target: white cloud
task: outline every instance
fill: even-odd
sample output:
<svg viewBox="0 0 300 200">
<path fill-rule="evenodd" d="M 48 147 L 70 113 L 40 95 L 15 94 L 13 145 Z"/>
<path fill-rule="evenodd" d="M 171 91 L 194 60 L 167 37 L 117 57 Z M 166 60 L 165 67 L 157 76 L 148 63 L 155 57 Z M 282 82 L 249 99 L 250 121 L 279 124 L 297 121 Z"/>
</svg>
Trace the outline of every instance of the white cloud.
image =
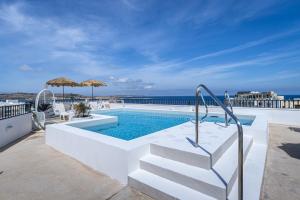
<svg viewBox="0 0 300 200">
<path fill-rule="evenodd" d="M 253 66 L 269 66 L 287 55 L 276 58 L 277 52 L 272 58 L 271 54 L 258 56 L 253 53 L 246 58 L 240 57 L 221 61 L 215 58 L 259 46 L 299 33 L 299 29 L 295 29 L 248 42 L 235 46 L 207 53 L 186 59 L 181 58 L 195 52 L 196 46 L 192 46 L 190 53 L 185 38 L 185 34 L 176 31 L 186 22 L 200 24 L 219 21 L 230 9 L 231 4 L 213 7 L 221 1 L 215 1 L 203 6 L 198 12 L 192 10 L 198 8 L 191 3 L 183 3 L 189 7 L 173 6 L 181 12 L 176 12 L 172 9 L 168 10 L 178 16 L 171 27 L 163 27 L 170 25 L 164 23 L 165 18 L 171 18 L 175 15 L 162 15 L 163 19 L 159 22 L 151 21 L 153 16 L 137 15 L 143 12 L 131 12 L 141 10 L 146 11 L 148 4 L 144 5 L 140 1 L 122 0 L 124 6 L 118 5 L 118 9 L 124 9 L 118 15 L 123 15 L 115 21 L 113 13 L 107 18 L 100 15 L 72 19 L 72 14 L 67 19 L 45 15 L 37 17 L 37 15 L 30 15 L 30 6 L 26 6 L 25 2 L 21 4 L 0 4 L 0 14 L 1 36 L 11 37 L 11 32 L 16 33 L 18 40 L 14 43 L 4 44 L 11 48 L 1 48 L 7 52 L 11 51 L 10 56 L 17 55 L 23 60 L 15 66 L 24 63 L 28 63 L 33 66 L 43 65 L 52 74 L 64 73 L 79 77 L 109 79 L 114 87 L 135 90 L 139 89 L 182 88 L 189 88 L 199 81 L 221 80 L 233 77 L 237 68 Z M 246 13 L 238 13 L 239 19 L 249 19 L 256 16 L 264 7 L 251 7 Z M 26 65 L 19 67 L 19 71 L 36 71 L 32 67 Z M 181 37 L 178 43 L 184 46 L 175 46 L 174 37 Z M 185 50 L 183 54 L 178 53 L 181 48 Z M 151 18 L 150 28 L 146 23 Z M 25 56 L 31 52 L 31 56 Z M 147 18 L 145 20 L 138 17 Z"/>
<path fill-rule="evenodd" d="M 19 67 L 19 70 L 24 72 L 33 71 L 34 69 L 28 65 L 24 65 L 26 64 L 22 65 Z"/>
<path fill-rule="evenodd" d="M 160 67 L 158 66 L 154 68 L 148 67 L 142 68 L 132 73 L 130 77 L 138 77 L 147 82 L 152 82 L 160 88 L 169 89 L 184 89 L 194 87 L 201 82 L 214 86 L 224 82 L 228 83 L 236 81 L 240 77 L 239 73 L 241 68 L 247 69 L 248 68 L 253 68 L 254 72 L 260 67 L 263 68 L 270 68 L 272 71 L 272 66 L 284 60 L 289 60 L 293 58 L 299 58 L 300 52 L 295 50 L 294 52 L 284 53 L 275 53 L 271 52 L 268 54 L 247 59 L 242 59 L 238 61 L 228 62 L 223 62 L 216 64 L 196 65 L 193 67 L 185 68 L 183 67 L 176 70 L 172 69 L 166 69 L 165 66 Z"/>
<path fill-rule="evenodd" d="M 148 62 L 160 61 L 160 52 L 164 50 L 168 45 L 168 40 L 162 38 L 167 38 L 163 31 L 158 30 L 154 30 L 150 32 L 133 29 L 128 29 L 128 34 L 124 35 L 118 26 L 109 23 L 104 19 L 95 17 L 94 21 L 84 21 L 71 25 L 60 24 L 56 19 L 51 18 L 33 17 L 22 11 L 26 8 L 26 3 L 20 4 L 0 5 L 0 19 L 5 22 L 6 27 L 0 31 L 7 34 L 12 30 L 27 37 L 21 37 L 22 43 L 28 48 L 35 49 L 39 54 L 38 59 L 44 62 L 55 62 L 63 64 L 69 64 L 73 66 L 72 70 L 84 75 L 93 76 L 105 75 L 115 73 L 119 74 L 126 71 L 116 66 L 114 59 L 111 55 L 115 52 L 126 50 L 132 50 L 148 59 Z M 128 5 L 135 4 L 129 1 L 125 1 Z"/>
<path fill-rule="evenodd" d="M 153 87 L 153 85 L 146 85 L 145 84 L 144 89 L 152 89 Z"/>
<path fill-rule="evenodd" d="M 154 87 L 154 83 L 152 83 L 146 82 L 141 79 L 134 79 L 126 77 L 119 78 L 113 77 L 110 78 L 111 83 L 110 85 L 117 88 L 121 89 L 132 90 L 153 89 L 152 88 Z"/>
<path fill-rule="evenodd" d="M 165 61 L 152 65 L 147 66 L 149 67 L 157 67 L 157 66 L 165 68 L 165 69 L 184 65 L 193 62 L 209 58 L 212 58 L 228 54 L 237 52 L 254 47 L 268 43 L 285 37 L 299 33 L 300 29 L 298 27 L 297 29 L 293 29 L 288 31 L 283 32 L 272 35 L 253 41 L 247 42 L 243 44 L 229 48 L 206 54 L 197 56 L 192 58 L 181 61 Z"/>
<path fill-rule="evenodd" d="M 254 19 L 272 12 L 272 7 L 277 5 L 281 2 L 277 0 L 263 0 L 265 1 L 257 0 L 253 0 L 249 2 L 248 0 L 241 0 L 237 1 L 231 0 L 224 2 L 224 0 L 212 0 L 210 1 L 192 1 L 188 3 L 184 2 L 184 1 L 179 5 L 175 11 L 173 9 L 171 16 L 168 20 L 171 24 L 176 24 L 191 23 L 198 28 L 203 26 L 207 24 L 217 24 L 224 25 L 228 24 L 230 25 L 242 22 L 242 21 Z"/>
<path fill-rule="evenodd" d="M 295 78 L 300 78 L 300 73 L 298 71 L 292 70 L 282 70 L 284 71 L 280 71 L 273 74 L 267 75 L 263 77 L 261 77 L 255 78 L 257 77 L 252 78 L 245 82 L 254 83 L 269 83 L 273 81 L 278 81 L 290 79 Z"/>
<path fill-rule="evenodd" d="M 70 49 L 74 49 L 78 46 L 77 45 L 88 41 L 88 39 L 84 32 L 81 29 L 77 28 L 63 28 L 59 27 L 55 32 L 54 38 L 53 40 L 57 48 L 58 47 Z"/>
<path fill-rule="evenodd" d="M 132 10 L 139 11 L 141 10 L 137 5 L 136 3 L 130 0 L 122 0 L 120 1 L 130 9 Z"/>
<path fill-rule="evenodd" d="M 115 81 L 117 82 L 122 83 L 126 83 L 130 80 L 127 78 L 120 78 Z"/>
<path fill-rule="evenodd" d="M 19 4 L 13 4 L 11 5 L 4 5 L 1 7 L 0 8 L 0 20 L 4 21 L 6 24 L 10 25 L 16 30 L 22 30 L 25 26 L 27 24 L 31 22 L 33 20 L 30 18 L 25 17 L 22 13 L 19 12 L 20 8 L 23 5 Z"/>
</svg>

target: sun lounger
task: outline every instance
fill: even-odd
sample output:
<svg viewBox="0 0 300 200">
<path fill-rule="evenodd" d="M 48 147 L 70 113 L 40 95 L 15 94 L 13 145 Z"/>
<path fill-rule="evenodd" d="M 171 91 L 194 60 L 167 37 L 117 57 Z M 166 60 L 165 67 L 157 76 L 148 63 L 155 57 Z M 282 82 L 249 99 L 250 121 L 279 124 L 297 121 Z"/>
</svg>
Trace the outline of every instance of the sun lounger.
<svg viewBox="0 0 300 200">
<path fill-rule="evenodd" d="M 55 115 L 60 117 L 61 118 L 59 119 L 66 120 L 67 117 L 70 121 L 72 117 L 74 117 L 75 114 L 73 110 L 67 111 L 66 112 L 65 107 L 63 103 L 55 103 L 53 106 L 54 111 Z"/>
</svg>

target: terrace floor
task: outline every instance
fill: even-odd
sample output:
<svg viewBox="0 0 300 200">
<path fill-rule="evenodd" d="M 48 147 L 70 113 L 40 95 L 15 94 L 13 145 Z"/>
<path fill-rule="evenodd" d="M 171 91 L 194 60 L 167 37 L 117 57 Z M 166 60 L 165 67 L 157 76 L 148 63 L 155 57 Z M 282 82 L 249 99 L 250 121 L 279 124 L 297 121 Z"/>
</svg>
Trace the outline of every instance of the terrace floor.
<svg viewBox="0 0 300 200">
<path fill-rule="evenodd" d="M 114 180 L 102 174 L 95 171 L 75 160 L 53 149 L 45 144 L 44 139 L 44 132 L 40 131 L 24 137 L 12 144 L 0 149 L 0 199 L 10 200 L 21 199 L 40 200 L 61 199 L 66 200 L 70 199 L 125 200 L 151 200 L 151 198 L 129 187 L 125 187 Z M 299 189 L 300 181 L 300 129 L 291 127 L 284 125 L 270 124 L 270 142 L 261 197 L 262 200 L 281 200 L 279 199 L 293 200 L 300 199 L 300 193 Z"/>
<path fill-rule="evenodd" d="M 124 187 L 114 180 L 89 168 L 77 161 L 53 149 L 45 144 L 44 139 L 44 132 L 41 131 L 22 138 L 9 146 L 0 149 L 0 199 L 11 200 L 18 200 L 22 199 L 27 200 L 51 200 L 55 199 L 72 200 L 76 199 L 119 200 L 131 199 L 134 200 L 150 200 L 151 198 L 128 187 Z"/>
<path fill-rule="evenodd" d="M 293 126 L 279 125 L 272 124 L 269 126 L 270 130 L 270 136 L 266 167 L 265 170 L 263 188 L 261 194 L 261 199 L 264 200 L 293 200 L 300 199 L 300 192 L 299 188 L 300 182 L 300 175 L 299 171 L 300 167 L 300 127 L 297 128 Z"/>
</svg>

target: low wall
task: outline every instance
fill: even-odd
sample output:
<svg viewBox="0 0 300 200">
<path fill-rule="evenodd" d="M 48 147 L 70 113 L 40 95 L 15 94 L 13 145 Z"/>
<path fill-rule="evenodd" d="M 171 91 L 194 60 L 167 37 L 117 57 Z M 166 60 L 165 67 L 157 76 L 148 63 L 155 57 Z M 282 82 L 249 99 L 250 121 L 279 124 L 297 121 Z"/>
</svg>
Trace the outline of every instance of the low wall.
<svg viewBox="0 0 300 200">
<path fill-rule="evenodd" d="M 26 115 L 22 115 L 6 119 L 2 120 L 0 120 L 0 148 L 8 144 L 25 135 L 31 132 L 32 130 L 32 114 L 24 114 Z"/>
</svg>

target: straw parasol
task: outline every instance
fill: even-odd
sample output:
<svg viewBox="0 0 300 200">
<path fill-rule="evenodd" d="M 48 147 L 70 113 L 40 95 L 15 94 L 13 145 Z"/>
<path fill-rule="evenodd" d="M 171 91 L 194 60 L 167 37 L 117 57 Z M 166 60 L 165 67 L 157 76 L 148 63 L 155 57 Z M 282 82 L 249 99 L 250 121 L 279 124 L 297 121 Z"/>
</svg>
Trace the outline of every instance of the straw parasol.
<svg viewBox="0 0 300 200">
<path fill-rule="evenodd" d="M 93 98 L 93 88 L 96 87 L 106 86 L 108 85 L 104 82 L 97 80 L 86 80 L 88 81 L 84 81 L 79 84 L 82 86 L 92 87 L 92 100 Z"/>
<path fill-rule="evenodd" d="M 64 77 L 61 77 L 47 81 L 47 83 L 46 84 L 51 86 L 54 87 L 52 86 L 58 87 L 62 86 L 63 88 L 63 100 L 64 98 L 64 87 L 67 86 L 73 87 L 80 86 L 79 84 L 72 80 Z"/>
</svg>

